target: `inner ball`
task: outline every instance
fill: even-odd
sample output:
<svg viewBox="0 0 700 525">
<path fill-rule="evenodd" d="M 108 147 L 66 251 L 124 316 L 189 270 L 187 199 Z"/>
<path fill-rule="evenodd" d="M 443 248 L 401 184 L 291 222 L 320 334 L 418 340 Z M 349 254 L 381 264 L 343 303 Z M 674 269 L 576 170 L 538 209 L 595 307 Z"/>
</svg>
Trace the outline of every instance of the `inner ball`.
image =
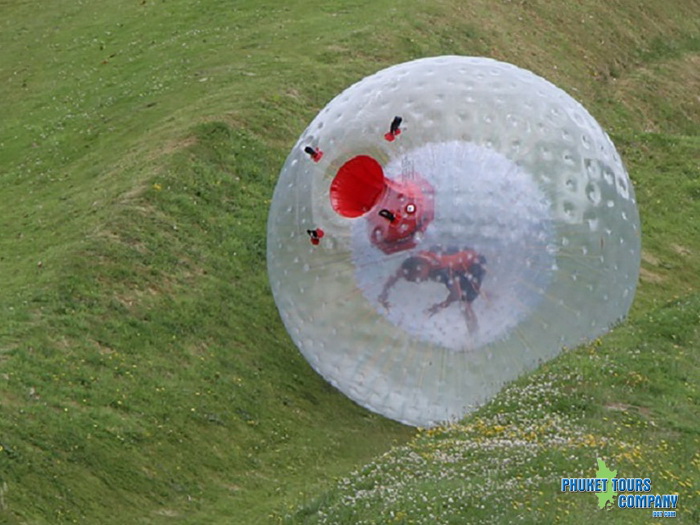
<svg viewBox="0 0 700 525">
<path fill-rule="evenodd" d="M 499 152 L 469 142 L 454 141 L 445 143 L 429 143 L 397 156 L 386 165 L 386 175 L 395 182 L 418 174 L 434 188 L 435 216 L 413 249 L 388 256 L 373 244 L 366 227 L 367 219 L 353 222 L 351 248 L 356 280 L 367 301 L 373 303 L 378 313 L 416 338 L 456 351 L 473 350 L 502 337 L 538 308 L 556 268 L 554 255 L 557 249 L 550 203 L 531 175 Z M 482 256 L 484 273 L 479 286 L 479 293 L 471 302 L 478 329 L 470 331 L 459 301 L 437 314 L 425 315 L 431 306 L 445 299 L 450 290 L 445 278 L 427 278 L 420 282 L 410 282 L 404 279 L 391 291 L 389 309 L 378 302 L 384 285 L 407 258 L 471 249 Z M 465 278 L 455 269 L 451 279 Z M 466 278 L 476 278 L 467 272 Z M 450 279 L 449 272 L 442 272 Z"/>
</svg>

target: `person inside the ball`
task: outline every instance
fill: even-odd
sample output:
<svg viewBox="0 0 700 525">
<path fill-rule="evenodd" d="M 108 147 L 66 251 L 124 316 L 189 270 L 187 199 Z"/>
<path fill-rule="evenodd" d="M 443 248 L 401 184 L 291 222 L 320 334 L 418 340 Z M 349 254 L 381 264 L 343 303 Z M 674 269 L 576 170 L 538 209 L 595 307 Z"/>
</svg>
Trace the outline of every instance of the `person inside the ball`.
<svg viewBox="0 0 700 525">
<path fill-rule="evenodd" d="M 438 282 L 445 285 L 449 292 L 445 300 L 430 307 L 427 312 L 430 317 L 457 301 L 460 301 L 468 330 L 474 334 L 478 329 L 478 322 L 471 304 L 480 294 L 482 281 L 486 273 L 486 258 L 474 250 L 469 248 L 460 249 L 453 247 L 443 250 L 439 245 L 428 250 L 422 251 L 405 259 L 395 273 L 388 278 L 378 299 L 380 303 L 388 310 L 390 306 L 388 299 L 390 289 L 401 279 L 415 283 L 430 281 Z"/>
</svg>

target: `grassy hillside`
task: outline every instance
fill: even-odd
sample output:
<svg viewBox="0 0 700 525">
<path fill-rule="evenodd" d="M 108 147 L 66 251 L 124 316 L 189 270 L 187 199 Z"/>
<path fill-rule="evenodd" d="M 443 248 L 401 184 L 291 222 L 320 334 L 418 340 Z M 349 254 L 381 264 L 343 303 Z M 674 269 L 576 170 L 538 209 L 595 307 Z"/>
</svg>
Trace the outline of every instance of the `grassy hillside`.
<svg viewBox="0 0 700 525">
<path fill-rule="evenodd" d="M 669 476 L 665 490 L 681 492 L 680 513 L 698 507 L 698 292 L 700 264 L 699 178 L 700 6 L 699 1 L 554 3 L 544 2 L 269 2 L 87 0 L 79 3 L 22 2 L 0 1 L 0 195 L 0 523 L 251 523 L 291 521 L 356 520 L 430 522 L 432 510 L 410 507 L 411 494 L 423 494 L 432 502 L 463 482 L 433 483 L 430 473 L 445 467 L 444 461 L 417 472 L 431 482 L 396 487 L 398 505 L 384 512 L 381 502 L 358 497 L 393 478 L 371 478 L 367 472 L 395 457 L 401 471 L 410 451 L 465 455 L 454 443 L 482 443 L 499 432 L 523 432 L 522 406 L 508 393 L 455 429 L 420 434 L 360 409 L 324 383 L 302 359 L 283 330 L 269 292 L 264 264 L 266 209 L 287 151 L 317 111 L 345 86 L 389 64 L 419 57 L 449 53 L 492 56 L 530 69 L 560 85 L 587 106 L 616 141 L 636 186 L 643 222 L 643 274 L 631 321 L 598 344 L 572 352 L 512 387 L 528 391 L 547 381 L 562 385 L 540 399 L 542 421 L 562 412 L 572 449 L 551 448 L 545 430 L 534 431 L 538 463 L 517 463 L 486 479 L 490 483 L 532 478 L 533 469 L 551 464 L 539 493 L 482 493 L 484 506 L 511 505 L 513 516 L 540 522 L 590 511 L 588 499 L 558 495 L 551 484 L 556 477 L 594 468 L 597 453 L 626 475 Z M 320 497 L 331 482 L 392 448 L 399 447 Z M 459 513 L 446 504 L 441 511 L 456 523 L 484 514 Z M 461 455 L 456 465 L 479 471 L 480 459 Z M 545 514 L 525 514 L 527 504 Z M 592 444 L 574 439 L 579 430 Z"/>
</svg>

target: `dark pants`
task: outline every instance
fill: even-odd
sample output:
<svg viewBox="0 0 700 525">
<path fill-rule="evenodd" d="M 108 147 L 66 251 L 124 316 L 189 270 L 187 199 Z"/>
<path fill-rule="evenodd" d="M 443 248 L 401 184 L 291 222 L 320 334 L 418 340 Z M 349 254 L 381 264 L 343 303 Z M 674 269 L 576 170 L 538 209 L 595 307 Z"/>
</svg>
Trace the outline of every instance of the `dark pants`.
<svg viewBox="0 0 700 525">
<path fill-rule="evenodd" d="M 481 284 L 485 271 L 479 263 L 475 263 L 470 267 L 468 272 L 459 273 L 455 277 L 459 279 L 459 283 L 461 291 L 461 295 L 460 300 L 471 303 L 478 297 Z M 450 289 L 450 272 L 448 268 L 435 271 L 434 276 L 435 280 L 444 284 Z"/>
</svg>

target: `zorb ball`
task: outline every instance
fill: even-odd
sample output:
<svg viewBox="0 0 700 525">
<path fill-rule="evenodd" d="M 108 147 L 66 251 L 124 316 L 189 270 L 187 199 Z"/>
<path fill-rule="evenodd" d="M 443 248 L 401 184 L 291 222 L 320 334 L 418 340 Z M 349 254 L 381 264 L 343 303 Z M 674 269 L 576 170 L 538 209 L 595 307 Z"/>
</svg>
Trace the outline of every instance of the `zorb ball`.
<svg viewBox="0 0 700 525">
<path fill-rule="evenodd" d="M 313 368 L 344 394 L 371 410 L 407 424 L 426 427 L 457 419 L 493 396 L 506 383 L 570 347 L 599 336 L 630 310 L 640 267 L 640 228 L 633 188 L 614 145 L 592 116 L 565 92 L 531 72 L 491 59 L 448 56 L 422 59 L 390 67 L 358 82 L 333 99 L 316 117 L 293 148 L 280 174 L 270 209 L 267 236 L 267 260 L 272 293 L 289 334 Z"/>
</svg>

